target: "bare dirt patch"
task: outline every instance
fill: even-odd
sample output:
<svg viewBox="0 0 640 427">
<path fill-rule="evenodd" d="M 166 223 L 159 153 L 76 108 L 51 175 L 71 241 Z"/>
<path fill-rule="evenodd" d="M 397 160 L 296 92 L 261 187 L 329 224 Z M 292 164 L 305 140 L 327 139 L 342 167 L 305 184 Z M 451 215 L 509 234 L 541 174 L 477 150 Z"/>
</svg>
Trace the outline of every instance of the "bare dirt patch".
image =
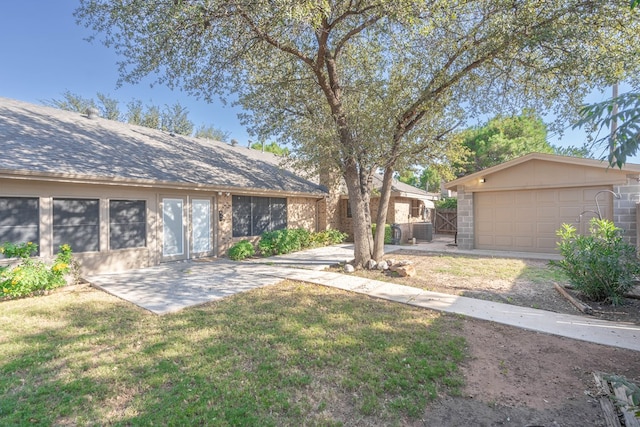
<svg viewBox="0 0 640 427">
<path fill-rule="evenodd" d="M 461 396 L 442 398 L 431 404 L 418 425 L 432 426 L 606 426 L 598 399 L 598 392 L 592 375 L 594 371 L 623 375 L 636 384 L 640 384 L 640 353 L 525 330 L 500 324 L 462 317 L 455 332 L 464 336 L 468 346 L 469 357 L 462 368 L 466 383 Z M 407 251 L 389 253 L 387 258 L 412 262 L 417 272 L 417 276 L 404 278 L 377 271 L 358 271 L 359 275 L 439 292 L 489 300 L 569 314 L 584 315 L 555 290 L 554 283 L 566 284 L 564 277 L 551 269 L 546 261 L 486 258 Z M 615 307 L 590 303 L 598 318 L 640 324 L 640 300 L 627 299 L 624 306 Z"/>
<path fill-rule="evenodd" d="M 383 280 L 432 291 L 481 299 L 546 310 L 554 312 L 579 315 L 583 314 L 554 288 L 554 283 L 564 286 L 569 284 L 564 276 L 550 267 L 548 261 L 538 260 L 476 257 L 401 250 L 387 255 L 388 259 L 392 258 L 397 261 L 409 261 L 415 266 L 417 275 L 413 277 L 396 277 L 393 273 L 374 271 L 362 271 L 357 274 L 374 279 Z M 576 291 L 566 290 L 574 297 L 581 300 L 593 308 L 595 317 L 604 320 L 627 322 L 640 325 L 640 299 L 626 298 L 622 305 L 616 306 L 596 303 L 582 299 Z"/>
</svg>

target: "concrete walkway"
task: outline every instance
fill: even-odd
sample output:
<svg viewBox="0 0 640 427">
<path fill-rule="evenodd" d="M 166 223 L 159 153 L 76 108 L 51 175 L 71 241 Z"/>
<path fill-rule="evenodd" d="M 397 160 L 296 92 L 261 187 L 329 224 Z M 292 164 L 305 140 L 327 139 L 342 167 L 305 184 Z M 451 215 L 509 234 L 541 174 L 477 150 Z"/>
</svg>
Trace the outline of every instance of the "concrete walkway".
<svg viewBox="0 0 640 427">
<path fill-rule="evenodd" d="M 279 282 L 284 279 L 297 280 L 332 287 L 405 304 L 492 321 L 535 331 L 601 344 L 640 351 L 640 326 L 627 323 L 602 321 L 586 316 L 560 314 L 547 311 L 427 291 L 421 289 L 324 271 L 327 266 L 352 258 L 353 250 L 352 245 L 339 245 L 330 247 L 299 252 L 294 254 L 249 262 L 236 262 L 220 259 L 207 262 L 195 261 L 163 264 L 159 266 L 117 274 L 105 274 L 88 278 L 92 285 L 158 314 L 163 314 L 216 300 L 235 293 Z M 388 254 L 396 248 L 418 250 L 417 246 L 387 247 Z M 494 256 L 474 251 L 473 255 Z"/>
</svg>

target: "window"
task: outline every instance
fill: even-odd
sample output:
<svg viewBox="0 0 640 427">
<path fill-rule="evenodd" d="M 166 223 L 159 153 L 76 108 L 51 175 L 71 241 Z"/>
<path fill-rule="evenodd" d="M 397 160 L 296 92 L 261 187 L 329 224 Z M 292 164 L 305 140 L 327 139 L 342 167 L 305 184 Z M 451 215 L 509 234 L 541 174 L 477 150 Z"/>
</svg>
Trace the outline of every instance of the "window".
<svg viewBox="0 0 640 427">
<path fill-rule="evenodd" d="M 250 197 L 251 196 L 233 196 L 232 203 L 232 221 L 233 237 L 237 237 L 256 236 L 268 231 L 283 229 L 287 228 L 287 206 L 285 198 Z"/>
<path fill-rule="evenodd" d="M 109 245 L 110 249 L 138 248 L 146 246 L 146 202 L 143 200 L 110 200 L 109 205 Z"/>
<path fill-rule="evenodd" d="M 422 201 L 420 200 L 412 199 L 411 202 L 411 216 L 415 218 L 421 216 L 422 212 Z"/>
<path fill-rule="evenodd" d="M 350 202 L 347 198 L 347 200 L 345 200 L 346 208 L 346 217 L 348 218 L 352 218 L 352 212 Z"/>
<path fill-rule="evenodd" d="M 193 199 L 191 203 L 192 209 L 192 247 L 193 253 L 206 253 L 211 251 L 211 201 L 207 199 Z"/>
<path fill-rule="evenodd" d="M 73 251 L 78 253 L 82 252 L 99 251 L 99 200 L 95 199 L 53 199 L 53 238 L 54 252 L 61 245 L 66 244 L 70 245 Z"/>
<path fill-rule="evenodd" d="M 0 244 L 9 243 L 24 243 L 31 242 L 39 244 L 39 198 L 9 197 L 0 197 Z"/>
</svg>

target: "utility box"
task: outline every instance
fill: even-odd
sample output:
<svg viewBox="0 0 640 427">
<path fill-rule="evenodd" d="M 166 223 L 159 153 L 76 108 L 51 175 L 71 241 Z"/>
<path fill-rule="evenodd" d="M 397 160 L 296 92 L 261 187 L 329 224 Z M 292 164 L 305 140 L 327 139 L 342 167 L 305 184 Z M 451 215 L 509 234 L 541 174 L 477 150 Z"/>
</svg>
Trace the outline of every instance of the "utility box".
<svg viewBox="0 0 640 427">
<path fill-rule="evenodd" d="M 433 239 L 433 224 L 429 222 L 427 223 L 413 223 L 413 237 L 420 241 L 424 241 L 431 242 Z"/>
</svg>

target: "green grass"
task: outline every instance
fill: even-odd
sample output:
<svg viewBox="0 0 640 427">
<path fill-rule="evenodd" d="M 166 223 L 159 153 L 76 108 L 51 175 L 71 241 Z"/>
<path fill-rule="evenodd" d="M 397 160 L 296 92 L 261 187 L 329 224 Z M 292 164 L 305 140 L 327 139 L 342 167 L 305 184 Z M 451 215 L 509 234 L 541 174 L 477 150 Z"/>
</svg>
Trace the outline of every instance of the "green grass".
<svg viewBox="0 0 640 427">
<path fill-rule="evenodd" d="M 85 287 L 41 297 L 1 303 L 0 366 L 0 425 L 261 425 L 311 425 L 334 426 L 357 423 L 372 425 L 401 425 L 422 415 L 429 400 L 443 393 L 457 393 L 462 383 L 457 367 L 466 354 L 464 340 L 456 334 L 457 318 L 327 288 L 293 282 L 287 282 L 237 295 L 218 302 L 159 318 L 99 291 Z"/>
</svg>

